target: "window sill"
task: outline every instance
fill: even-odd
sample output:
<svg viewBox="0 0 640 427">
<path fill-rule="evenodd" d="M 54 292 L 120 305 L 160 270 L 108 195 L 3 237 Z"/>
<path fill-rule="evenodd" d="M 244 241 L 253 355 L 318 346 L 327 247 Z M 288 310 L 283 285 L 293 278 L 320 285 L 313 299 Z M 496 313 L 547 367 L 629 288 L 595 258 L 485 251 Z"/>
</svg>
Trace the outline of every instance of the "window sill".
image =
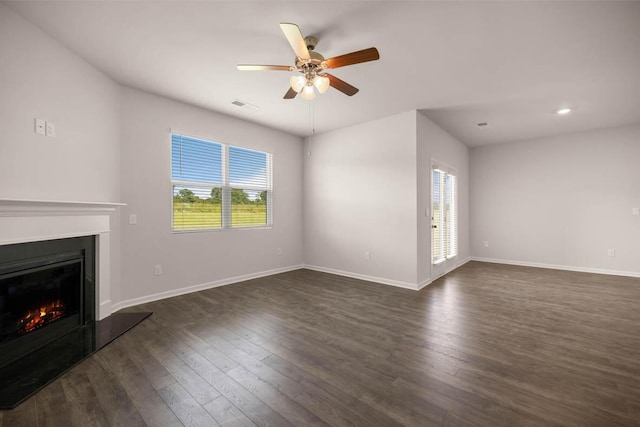
<svg viewBox="0 0 640 427">
<path fill-rule="evenodd" d="M 220 232 L 234 231 L 253 230 L 269 230 L 273 228 L 273 226 L 256 226 L 254 227 L 249 226 L 245 227 L 221 228 L 186 229 L 182 230 L 171 230 L 171 234 L 184 234 L 197 233 Z"/>
</svg>

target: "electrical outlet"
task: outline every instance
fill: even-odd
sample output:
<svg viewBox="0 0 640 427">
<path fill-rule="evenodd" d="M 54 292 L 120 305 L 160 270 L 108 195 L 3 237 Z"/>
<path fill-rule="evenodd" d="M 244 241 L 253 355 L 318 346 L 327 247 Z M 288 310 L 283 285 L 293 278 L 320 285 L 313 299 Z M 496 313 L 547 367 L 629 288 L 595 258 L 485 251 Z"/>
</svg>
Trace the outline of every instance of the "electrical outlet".
<svg viewBox="0 0 640 427">
<path fill-rule="evenodd" d="M 50 122 L 46 122 L 46 136 L 54 138 L 56 137 L 56 131 L 55 124 L 54 124 Z"/>
<path fill-rule="evenodd" d="M 129 224 L 132 225 L 136 225 L 137 223 L 137 214 L 130 214 L 129 217 Z"/>
<path fill-rule="evenodd" d="M 155 265 L 154 270 L 154 275 L 161 275 L 162 273 L 162 266 L 160 265 Z"/>
<path fill-rule="evenodd" d="M 484 247 L 489 247 L 489 242 L 488 241 L 484 241 Z"/>
<path fill-rule="evenodd" d="M 277 248 L 276 253 L 279 256 L 283 255 L 282 254 L 282 250 L 281 248 Z"/>
<path fill-rule="evenodd" d="M 607 254 L 610 257 L 614 257 L 615 255 L 615 250 L 613 249 L 608 249 Z"/>
<path fill-rule="evenodd" d="M 632 215 L 636 216 L 640 215 L 640 208 L 636 207 L 635 207 L 633 208 L 632 209 Z"/>
<path fill-rule="evenodd" d="M 365 251 L 364 255 L 364 259 L 368 261 L 370 261 L 371 258 L 370 253 L 369 251 Z"/>
</svg>

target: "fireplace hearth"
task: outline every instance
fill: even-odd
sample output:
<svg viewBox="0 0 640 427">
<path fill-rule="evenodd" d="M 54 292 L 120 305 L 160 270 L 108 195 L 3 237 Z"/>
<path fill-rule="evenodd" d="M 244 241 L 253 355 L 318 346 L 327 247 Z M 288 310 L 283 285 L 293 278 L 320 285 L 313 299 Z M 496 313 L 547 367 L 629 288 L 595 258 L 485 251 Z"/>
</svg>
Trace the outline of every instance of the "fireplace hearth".
<svg viewBox="0 0 640 427">
<path fill-rule="evenodd" d="M 93 235 L 4 245 L 0 245 L 0 409 L 11 409 L 69 369 L 147 317 L 151 313 L 116 313 L 96 322 L 96 238 Z"/>
</svg>

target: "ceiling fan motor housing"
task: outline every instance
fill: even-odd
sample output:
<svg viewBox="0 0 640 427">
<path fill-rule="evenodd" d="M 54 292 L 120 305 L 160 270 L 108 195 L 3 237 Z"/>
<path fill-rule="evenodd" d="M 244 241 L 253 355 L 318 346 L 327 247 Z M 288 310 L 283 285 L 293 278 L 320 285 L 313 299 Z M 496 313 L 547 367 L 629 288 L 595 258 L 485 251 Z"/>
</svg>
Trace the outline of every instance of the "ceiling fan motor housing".
<svg viewBox="0 0 640 427">
<path fill-rule="evenodd" d="M 310 59 L 308 60 L 300 59 L 296 57 L 295 61 L 297 70 L 303 72 L 313 69 L 320 71 L 322 69 L 326 68 L 325 58 L 321 54 L 314 51 L 309 51 Z"/>
</svg>

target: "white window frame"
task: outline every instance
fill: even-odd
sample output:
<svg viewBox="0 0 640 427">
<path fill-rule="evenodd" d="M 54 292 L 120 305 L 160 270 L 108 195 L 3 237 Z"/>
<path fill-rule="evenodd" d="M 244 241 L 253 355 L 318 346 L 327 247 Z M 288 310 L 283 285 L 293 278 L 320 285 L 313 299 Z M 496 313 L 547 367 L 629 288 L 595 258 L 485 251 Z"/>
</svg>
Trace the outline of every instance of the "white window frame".
<svg viewBox="0 0 640 427">
<path fill-rule="evenodd" d="M 174 180 L 172 170 L 170 171 L 171 179 L 171 233 L 178 233 L 205 232 L 212 231 L 246 229 L 270 229 L 273 225 L 273 155 L 267 152 L 250 148 L 222 143 L 208 138 L 171 130 L 169 137 L 170 152 L 172 156 L 172 139 L 174 135 L 193 138 L 221 145 L 221 166 L 222 184 L 213 184 L 206 182 Z M 221 227 L 213 227 L 175 228 L 174 207 L 174 191 L 176 186 L 183 187 L 196 187 L 210 190 L 221 188 Z M 267 170 L 267 187 L 249 185 L 231 185 L 229 175 L 229 150 L 231 146 L 242 149 L 266 154 Z M 250 225 L 232 225 L 232 200 L 231 193 L 233 189 L 267 192 L 266 217 L 266 224 Z"/>
</svg>

